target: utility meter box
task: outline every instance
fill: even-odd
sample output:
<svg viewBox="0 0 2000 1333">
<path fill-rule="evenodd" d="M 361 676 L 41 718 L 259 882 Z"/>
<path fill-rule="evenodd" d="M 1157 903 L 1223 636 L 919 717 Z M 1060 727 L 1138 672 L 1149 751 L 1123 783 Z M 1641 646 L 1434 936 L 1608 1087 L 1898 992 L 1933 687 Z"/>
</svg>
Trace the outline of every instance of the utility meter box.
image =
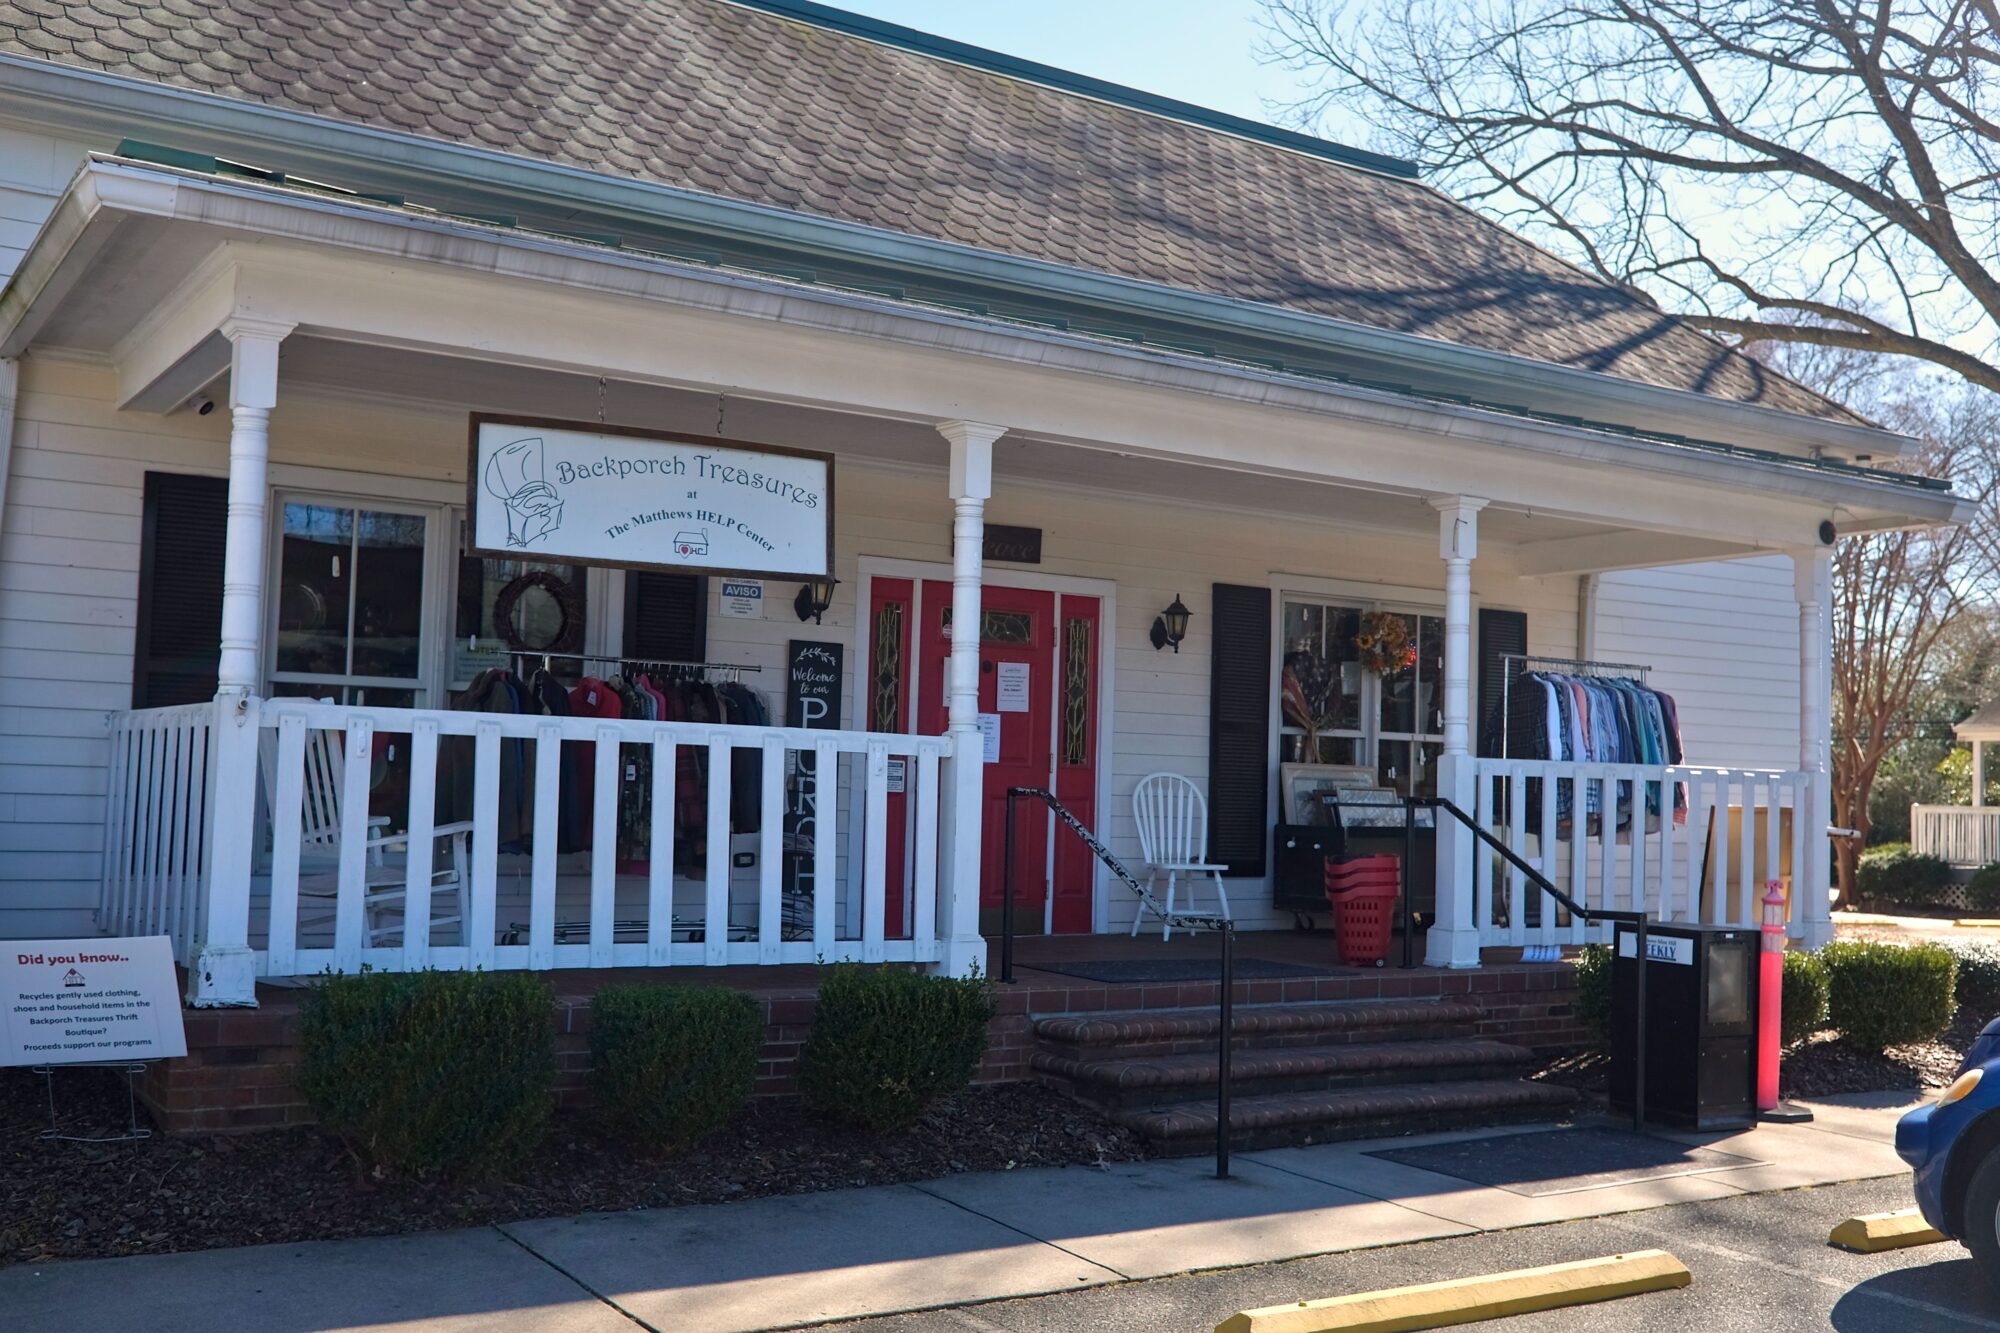
<svg viewBox="0 0 2000 1333">
<path fill-rule="evenodd" d="M 1615 924 L 1612 978 L 1612 1058 L 1608 1088 L 1613 1108 L 1631 1113 L 1640 1058 L 1646 1061 L 1646 1118 L 1701 1129 L 1744 1128 L 1756 1122 L 1756 1035 L 1759 1001 L 1759 932 L 1754 929 L 1675 923 L 1648 923 L 1646 1035 L 1642 1052 L 1637 1030 L 1637 933 L 1634 924 Z"/>
</svg>

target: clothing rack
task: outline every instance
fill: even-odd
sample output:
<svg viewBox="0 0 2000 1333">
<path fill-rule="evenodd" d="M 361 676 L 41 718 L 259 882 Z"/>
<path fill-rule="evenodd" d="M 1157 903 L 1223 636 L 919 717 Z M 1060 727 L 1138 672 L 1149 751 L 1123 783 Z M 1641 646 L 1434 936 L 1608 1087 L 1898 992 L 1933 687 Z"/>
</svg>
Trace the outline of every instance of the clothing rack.
<svg viewBox="0 0 2000 1333">
<path fill-rule="evenodd" d="M 1499 719 L 1501 759 L 1508 758 L 1511 728 L 1511 692 L 1514 681 L 1525 670 L 1556 668 L 1564 674 L 1587 677 L 1636 678 L 1644 685 L 1651 669 L 1645 664 L 1611 662 L 1533 654 L 1506 653 L 1500 655 L 1503 676 L 1501 709 Z"/>
<path fill-rule="evenodd" d="M 530 650 L 508 650 L 519 669 L 520 664 L 539 661 L 543 670 L 549 670 L 552 662 L 557 660 L 621 668 L 658 669 L 674 672 L 700 672 L 705 678 L 711 673 L 721 674 L 726 681 L 735 682 L 745 673 L 761 673 L 763 669 L 760 665 L 717 662 L 695 662 L 635 657 L 612 654 L 585 654 L 545 652 Z M 478 635 L 468 637 L 468 649 L 475 653 L 480 651 Z"/>
</svg>

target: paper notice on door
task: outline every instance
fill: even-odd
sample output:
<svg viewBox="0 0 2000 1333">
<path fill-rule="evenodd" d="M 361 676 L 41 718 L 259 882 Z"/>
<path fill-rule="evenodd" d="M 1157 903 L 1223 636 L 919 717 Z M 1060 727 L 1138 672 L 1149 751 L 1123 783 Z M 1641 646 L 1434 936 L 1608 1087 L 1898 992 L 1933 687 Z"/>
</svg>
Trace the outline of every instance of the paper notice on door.
<svg viewBox="0 0 2000 1333">
<path fill-rule="evenodd" d="M 999 662 L 997 666 L 996 699 L 997 710 L 1002 713 L 1027 713 L 1030 709 L 1030 665 L 1024 662 Z"/>
<path fill-rule="evenodd" d="M 1001 715 L 997 713 L 979 713 L 978 721 L 983 741 L 983 762 L 990 764 L 999 762 L 1000 756 Z"/>
</svg>

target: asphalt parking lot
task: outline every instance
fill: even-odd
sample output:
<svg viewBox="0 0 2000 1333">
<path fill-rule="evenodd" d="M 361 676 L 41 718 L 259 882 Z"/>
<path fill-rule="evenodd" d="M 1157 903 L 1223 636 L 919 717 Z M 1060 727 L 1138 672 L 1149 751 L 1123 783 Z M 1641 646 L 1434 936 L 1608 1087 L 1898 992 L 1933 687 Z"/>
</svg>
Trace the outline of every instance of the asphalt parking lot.
<svg viewBox="0 0 2000 1333">
<path fill-rule="evenodd" d="M 1946 1243 L 1869 1256 L 1836 1251 L 1825 1244 L 1830 1227 L 1847 1216 L 1909 1207 L 1911 1200 L 1906 1176 L 1679 1205 L 1643 1212 L 1169 1278 L 838 1325 L 846 1333 L 942 1333 L 1099 1333 L 1111 1329 L 1171 1333 L 1199 1333 L 1240 1309 L 1654 1248 L 1672 1251 L 1694 1274 L 1690 1288 L 1495 1322 L 1509 1333 L 1567 1330 L 1678 1333 L 1691 1329 L 1782 1333 L 1833 1328 L 1841 1333 L 1910 1333 L 1914 1330 L 2000 1329 L 2000 1302 L 1987 1289 L 1962 1246 Z"/>
</svg>

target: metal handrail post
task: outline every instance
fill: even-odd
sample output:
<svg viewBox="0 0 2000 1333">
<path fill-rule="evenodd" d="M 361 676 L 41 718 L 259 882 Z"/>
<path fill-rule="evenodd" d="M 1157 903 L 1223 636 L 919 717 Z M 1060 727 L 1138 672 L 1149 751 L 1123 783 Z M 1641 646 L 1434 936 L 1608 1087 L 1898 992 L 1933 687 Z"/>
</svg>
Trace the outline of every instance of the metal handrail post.
<svg viewBox="0 0 2000 1333">
<path fill-rule="evenodd" d="M 1399 894 L 1401 901 L 1402 943 L 1402 970 L 1413 967 L 1413 928 L 1410 904 L 1410 879 L 1414 868 L 1416 796 L 1411 794 L 1404 797 L 1405 811 L 1404 851 L 1399 882 Z"/>
<path fill-rule="evenodd" d="M 1007 792 L 1005 823 L 1005 845 L 1003 855 L 1003 888 L 1001 966 L 1000 980 L 1004 984 L 1013 984 L 1016 817 L 1017 800 L 1021 792 L 1017 787 Z"/>
<path fill-rule="evenodd" d="M 1221 924 L 1221 975 L 1219 1005 L 1220 1030 L 1218 1052 L 1217 1128 L 1215 1173 L 1217 1179 L 1228 1179 L 1230 1174 L 1231 1094 L 1233 1033 L 1234 924 L 1226 921 Z"/>
</svg>

